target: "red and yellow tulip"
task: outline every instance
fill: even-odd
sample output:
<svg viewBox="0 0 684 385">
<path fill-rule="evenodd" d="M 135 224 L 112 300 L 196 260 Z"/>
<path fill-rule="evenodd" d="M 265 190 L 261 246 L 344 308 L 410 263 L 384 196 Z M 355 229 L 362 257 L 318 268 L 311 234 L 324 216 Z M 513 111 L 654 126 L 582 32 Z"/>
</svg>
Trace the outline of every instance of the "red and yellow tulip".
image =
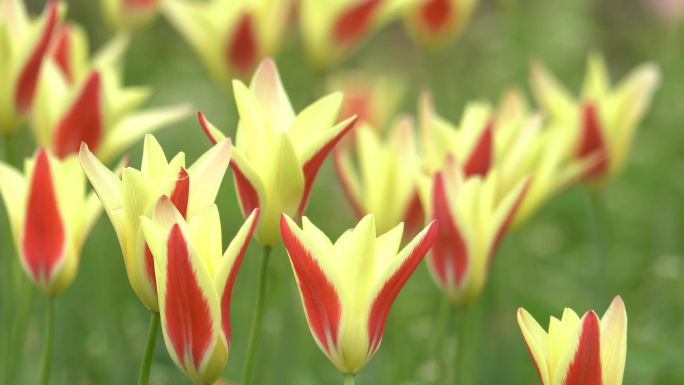
<svg viewBox="0 0 684 385">
<path fill-rule="evenodd" d="M 498 244 L 504 235 L 525 195 L 529 179 L 520 181 L 501 197 L 499 189 L 500 177 L 498 170 L 491 170 L 485 175 L 467 175 L 463 168 L 450 157 L 444 167 L 430 178 L 426 176 L 420 178 L 420 188 L 421 198 L 428 218 L 439 221 L 439 229 L 434 246 L 428 256 L 428 265 L 435 280 L 441 289 L 457 304 L 468 304 L 478 296 L 486 281 Z"/>
<path fill-rule="evenodd" d="M 659 82 L 659 69 L 653 64 L 644 64 L 634 70 L 612 89 L 604 60 L 601 56 L 593 55 L 588 58 L 587 70 L 581 94 L 576 98 L 561 86 L 538 61 L 531 65 L 531 82 L 534 95 L 544 111 L 554 121 L 564 125 L 567 130 L 567 138 L 572 144 L 567 158 L 582 160 L 591 157 L 598 157 L 598 161 L 586 172 L 585 177 L 591 179 L 603 179 L 621 172 L 625 166 L 636 130 L 648 108 L 654 92 Z"/>
<path fill-rule="evenodd" d="M 359 219 L 367 214 L 374 214 L 377 230 L 382 233 L 390 230 L 402 221 L 406 224 L 406 236 L 413 236 L 423 224 L 424 216 L 416 185 L 416 178 L 420 170 L 420 161 L 418 154 L 413 121 L 410 117 L 403 117 L 391 128 L 386 139 L 382 139 L 380 134 L 368 125 L 364 124 L 356 128 L 355 136 L 356 150 L 346 147 L 336 150 L 335 157 L 336 170 L 345 193 Z"/>
<path fill-rule="evenodd" d="M 264 57 L 276 54 L 290 18 L 291 8 L 291 0 L 212 0 L 204 2 L 194 2 L 186 0 L 167 0 L 162 5 L 165 15 L 196 52 L 215 79 L 222 84 L 229 85 L 232 78 L 236 76 L 242 78 L 248 77 Z"/>
<path fill-rule="evenodd" d="M 178 367 L 197 385 L 212 384 L 222 372 L 228 358 L 231 340 L 230 306 L 233 284 L 259 215 L 259 210 L 255 209 L 248 217 L 226 250 L 222 251 L 221 223 L 216 205 L 210 204 L 199 214 L 186 221 L 183 214 L 169 198 L 163 197 L 156 206 L 151 218 L 141 217 L 144 235 L 153 256 L 158 294 L 162 329 L 168 352 Z"/>
<path fill-rule="evenodd" d="M 72 156 L 59 160 L 44 149 L 39 149 L 32 158 L 26 160 L 23 174 L 4 163 L 0 163 L 0 190 L 8 213 L 13 240 L 24 269 L 33 282 L 44 292 L 51 296 L 61 293 L 74 279 L 78 269 L 82 245 L 101 212 L 102 207 L 94 193 L 86 194 L 86 179 L 77 157 Z"/>
<path fill-rule="evenodd" d="M 377 237 L 374 217 L 370 215 L 363 218 L 354 229 L 348 230 L 334 243 L 320 230 L 307 219 L 303 217 L 303 227 L 299 228 L 289 216 L 283 215 L 281 221 L 283 241 L 288 253 L 300 292 L 309 327 L 318 346 L 334 365 L 344 374 L 354 374 L 364 367 L 377 350 L 381 342 L 387 315 L 397 295 L 433 243 L 437 234 L 437 225 L 433 221 L 399 252 L 403 229 L 403 223 Z"/>
<path fill-rule="evenodd" d="M 234 92 L 240 120 L 237 130 L 231 163 L 238 197 L 243 214 L 248 215 L 257 207 L 261 209 L 261 218 L 255 238 L 264 246 L 276 245 L 280 240 L 279 222 L 281 213 L 299 217 L 305 209 L 315 177 L 324 159 L 342 137 L 351 129 L 354 117 L 335 125 L 342 100 L 341 93 L 331 94 L 320 99 L 303 110 L 299 114 L 295 114 L 282 84 L 274 62 L 267 58 L 257 70 L 248 89 L 241 81 L 234 81 Z M 200 120 L 209 138 L 215 142 L 226 137 L 200 114 Z"/>
<path fill-rule="evenodd" d="M 444 46 L 454 41 L 461 33 L 469 21 L 479 0 L 419 0 L 414 2 L 405 9 L 404 22 L 411 35 L 420 42 L 428 46 Z"/>
<path fill-rule="evenodd" d="M 24 4 L 22 0 L 3 0 L 0 4 L 0 85 L 0 132 L 13 132 L 19 129 L 32 108 L 43 63 L 60 22 L 60 15 L 58 3 L 52 0 L 48 2 L 42 15 L 34 20 L 30 19 Z"/>
<path fill-rule="evenodd" d="M 126 166 L 120 179 L 104 166 L 88 148 L 86 144 L 82 145 L 80 155 L 82 166 L 100 199 L 117 235 L 123 255 L 129 281 L 133 289 L 145 306 L 151 310 L 158 311 L 157 290 L 155 275 L 154 260 L 144 239 L 140 222 L 140 216 L 150 216 L 158 199 L 162 196 L 167 195 L 189 222 L 196 215 L 202 214 L 214 202 L 221 182 L 230 161 L 231 147 L 229 140 L 221 141 L 206 152 L 192 165 L 186 169 L 184 153 L 180 153 L 168 161 L 160 145 L 152 135 L 146 135 L 140 171 Z"/>
<path fill-rule="evenodd" d="M 547 333 L 528 312 L 521 308 L 517 313 L 518 322 L 527 346 L 543 385 L 622 385 L 625 364 L 627 343 L 627 316 L 623 300 L 618 296 L 614 300 L 602 318 L 593 311 L 586 312 L 581 318 L 571 309 L 565 309 L 561 319 L 551 317 Z"/>
<path fill-rule="evenodd" d="M 148 24 L 157 17 L 160 0 L 101 0 L 101 5 L 105 18 L 110 25 L 120 30 L 127 31 L 135 29 Z"/>
</svg>

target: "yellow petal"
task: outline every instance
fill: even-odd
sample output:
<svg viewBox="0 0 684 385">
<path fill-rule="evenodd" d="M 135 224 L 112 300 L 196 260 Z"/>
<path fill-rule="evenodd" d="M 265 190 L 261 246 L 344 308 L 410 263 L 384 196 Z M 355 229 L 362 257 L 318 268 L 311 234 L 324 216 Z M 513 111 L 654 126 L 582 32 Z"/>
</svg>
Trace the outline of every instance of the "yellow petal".
<svg viewBox="0 0 684 385">
<path fill-rule="evenodd" d="M 534 362 L 543 385 L 551 385 L 548 363 L 548 336 L 546 332 L 528 312 L 524 308 L 519 308 L 517 314 L 517 320 L 526 344 Z"/>
<path fill-rule="evenodd" d="M 601 359 L 603 371 L 603 385 L 621 385 L 622 383 L 626 357 L 627 341 L 627 316 L 624 304 L 621 297 L 617 296 L 613 301 L 601 320 Z"/>
</svg>

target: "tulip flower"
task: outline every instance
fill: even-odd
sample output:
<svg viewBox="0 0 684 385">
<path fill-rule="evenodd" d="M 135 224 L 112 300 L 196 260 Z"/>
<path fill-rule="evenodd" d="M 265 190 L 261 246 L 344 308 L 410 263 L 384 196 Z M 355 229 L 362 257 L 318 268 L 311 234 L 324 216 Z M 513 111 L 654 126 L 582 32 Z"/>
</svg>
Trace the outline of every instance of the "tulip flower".
<svg viewBox="0 0 684 385">
<path fill-rule="evenodd" d="M 406 8 L 404 16 L 404 23 L 410 34 L 420 42 L 428 46 L 443 46 L 452 42 L 459 36 L 470 19 L 479 0 L 419 0 L 414 2 Z"/>
<path fill-rule="evenodd" d="M 135 29 L 148 24 L 157 16 L 160 0 L 101 0 L 101 5 L 105 18 L 109 24 L 117 29 L 126 31 Z"/>
<path fill-rule="evenodd" d="M 140 170 L 128 167 L 123 170 L 121 179 L 117 177 L 101 163 L 89 149 L 86 143 L 81 146 L 80 157 L 82 166 L 99 197 L 118 237 L 130 283 L 134 291 L 146 307 L 155 312 L 159 309 L 155 276 L 154 260 L 144 239 L 139 216 L 150 216 L 159 197 L 167 195 L 189 222 L 193 216 L 201 214 L 214 202 L 222 179 L 230 161 L 230 141 L 226 140 L 217 144 L 207 151 L 191 167 L 185 168 L 185 153 L 179 153 L 168 161 L 160 145 L 153 136 L 147 135 L 145 139 L 141 166 Z"/>
<path fill-rule="evenodd" d="M 531 80 L 534 96 L 552 120 L 566 124 L 570 133 L 572 144 L 568 158 L 585 159 L 591 156 L 597 156 L 601 159 L 583 176 L 588 179 L 603 180 L 607 177 L 616 175 L 624 168 L 636 129 L 648 108 L 650 101 L 659 81 L 659 72 L 655 64 L 644 64 L 633 71 L 612 90 L 605 63 L 600 56 L 594 55 L 588 59 L 587 72 L 581 94 L 578 98 L 573 98 L 548 72 L 540 63 L 534 63 L 531 67 Z"/>
<path fill-rule="evenodd" d="M 3 0 L 0 4 L 0 57 L 0 118 L 0 132 L 9 133 L 17 131 L 32 107 L 43 63 L 60 20 L 60 15 L 58 3 L 52 0 L 48 2 L 42 16 L 34 20 L 30 20 L 22 0 Z"/>
<path fill-rule="evenodd" d="M 490 170 L 486 176 L 476 175 L 468 177 L 462 167 L 452 158 L 448 158 L 444 167 L 431 178 L 426 176 L 419 179 L 421 198 L 428 218 L 438 220 L 440 225 L 434 246 L 428 257 L 428 265 L 431 273 L 437 284 L 450 298 L 455 304 L 464 305 L 470 303 L 479 295 L 486 281 L 498 245 L 508 228 L 525 195 L 529 179 L 523 180 L 502 196 L 498 190 L 500 181 L 498 170 Z"/>
<path fill-rule="evenodd" d="M 264 246 L 271 246 L 280 242 L 279 219 L 281 212 L 294 216 L 300 216 L 305 209 L 316 174 L 326 156 L 336 144 L 352 127 L 353 117 L 335 125 L 342 99 L 341 93 L 331 94 L 320 99 L 296 115 L 285 92 L 274 62 L 267 58 L 257 70 L 248 89 L 241 81 L 234 81 L 234 92 L 240 120 L 236 135 L 236 142 L 231 162 L 235 183 L 242 212 L 246 217 L 254 208 L 261 207 L 261 218 L 255 238 Z M 200 114 L 199 118 L 206 133 L 214 143 L 226 137 Z"/>
<path fill-rule="evenodd" d="M 56 158 L 44 149 L 39 149 L 33 158 L 25 160 L 24 175 L 5 163 L 0 163 L 0 190 L 8 213 L 13 240 L 24 270 L 32 281 L 49 296 L 56 296 L 69 286 L 77 273 L 82 245 L 101 212 L 101 206 L 95 193 L 86 194 L 86 180 L 77 158 L 73 156 L 60 160 Z"/>
<path fill-rule="evenodd" d="M 291 0 L 212 0 L 200 3 L 183 0 L 169 0 L 162 3 L 163 11 L 171 23 L 183 36 L 196 52 L 210 72 L 219 83 L 229 85 L 232 77 L 236 76 L 243 78 L 250 75 L 262 58 L 275 54 L 285 33 L 291 10 Z"/>
<path fill-rule="evenodd" d="M 437 224 L 433 221 L 399 252 L 403 229 L 401 223 L 383 235 L 377 236 L 374 215 L 366 215 L 355 228 L 347 231 L 334 243 L 320 230 L 307 219 L 303 217 L 303 227 L 299 228 L 288 216 L 283 214 L 281 221 L 282 236 L 295 274 L 307 320 L 313 336 L 318 346 L 341 373 L 353 375 L 365 366 L 377 350 L 381 342 L 387 315 L 396 297 L 435 240 L 437 233 Z"/>
<path fill-rule="evenodd" d="M 627 343 L 627 316 L 622 299 L 618 296 L 614 300 L 602 318 L 593 311 L 586 312 L 581 318 L 571 309 L 565 309 L 561 319 L 551 317 L 547 333 L 528 312 L 521 308 L 517 312 L 518 323 L 543 385 L 561 384 L 566 385 L 622 385 Z"/>
<path fill-rule="evenodd" d="M 299 14 L 300 32 L 306 49 L 311 61 L 321 67 L 327 67 L 339 61 L 352 50 L 368 35 L 390 21 L 400 12 L 404 0 L 299 0 Z"/>
<path fill-rule="evenodd" d="M 164 197 L 158 202 L 153 218 L 141 217 L 144 236 L 153 255 L 159 298 L 159 305 L 162 329 L 168 352 L 178 367 L 197 385 L 213 384 L 222 372 L 227 361 L 231 338 L 230 307 L 233 284 L 259 215 L 258 209 L 252 211 L 222 256 L 220 217 L 216 205 L 211 204 L 202 212 L 186 221 L 183 214 L 170 199 Z"/>
<path fill-rule="evenodd" d="M 423 223 L 423 212 L 417 192 L 416 179 L 420 166 L 413 122 L 409 117 L 403 117 L 392 127 L 386 140 L 381 139 L 380 135 L 368 125 L 362 125 L 356 129 L 356 158 L 351 149 L 346 147 L 335 152 L 336 170 L 345 193 L 359 219 L 366 214 L 374 214 L 378 231 L 383 233 L 390 230 L 402 221 L 406 224 L 406 236 L 415 235 Z"/>
<path fill-rule="evenodd" d="M 183 105 L 153 109 L 140 112 L 133 112 L 150 97 L 150 90 L 143 87 L 124 88 L 121 84 L 121 74 L 117 67 L 118 58 L 126 44 L 126 40 L 116 39 L 95 57 L 93 63 L 75 63 L 64 61 L 47 61 L 44 67 L 32 114 L 32 123 L 36 140 L 41 145 L 53 150 L 59 158 L 78 152 L 82 142 L 86 143 L 93 152 L 104 162 L 108 162 L 116 156 L 125 148 L 134 143 L 145 135 L 181 119 L 190 113 L 189 106 Z"/>
</svg>

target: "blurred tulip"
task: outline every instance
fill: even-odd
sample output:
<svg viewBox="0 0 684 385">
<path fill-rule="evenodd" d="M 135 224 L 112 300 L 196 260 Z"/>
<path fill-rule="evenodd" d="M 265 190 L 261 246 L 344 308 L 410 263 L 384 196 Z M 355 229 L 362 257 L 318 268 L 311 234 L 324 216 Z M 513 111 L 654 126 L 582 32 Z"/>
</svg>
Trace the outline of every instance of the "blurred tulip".
<svg viewBox="0 0 684 385">
<path fill-rule="evenodd" d="M 335 366 L 344 374 L 354 374 L 364 367 L 377 350 L 381 342 L 387 315 L 397 295 L 433 243 L 437 234 L 437 224 L 433 221 L 399 252 L 399 247 L 402 239 L 403 223 L 386 233 L 377 237 L 374 217 L 370 215 L 363 218 L 354 229 L 347 231 L 333 244 L 325 234 L 304 217 L 301 230 L 288 216 L 283 214 L 281 221 L 282 236 L 296 277 L 308 323 L 314 338 L 319 347 Z"/>
<path fill-rule="evenodd" d="M 359 44 L 362 40 L 398 15 L 405 0 L 299 0 L 299 16 L 300 32 L 310 60 L 319 67 L 328 67 L 339 61 Z"/>
<path fill-rule="evenodd" d="M 444 46 L 454 41 L 461 33 L 469 21 L 479 0 L 418 0 L 406 9 L 404 17 L 404 22 L 411 35 L 424 45 L 435 47 L 436 46 Z"/>
<path fill-rule="evenodd" d="M 281 82 L 275 63 L 268 58 L 257 69 L 248 89 L 241 81 L 234 81 L 234 92 L 240 120 L 236 134 L 236 141 L 231 162 L 238 197 L 243 214 L 247 215 L 257 207 L 261 208 L 261 220 L 255 237 L 262 246 L 271 246 L 280 242 L 279 219 L 281 213 L 299 217 L 305 209 L 315 177 L 324 159 L 337 143 L 352 127 L 353 117 L 335 125 L 342 99 L 341 93 L 330 94 L 318 100 L 296 115 Z M 226 137 L 200 114 L 200 121 L 210 139 L 215 142 Z"/>
<path fill-rule="evenodd" d="M 125 31 L 133 30 L 146 25 L 156 18 L 158 11 L 160 0 L 101 0 L 101 5 L 105 18 L 110 25 L 117 29 Z"/>
<path fill-rule="evenodd" d="M 500 176 L 498 170 L 490 170 L 486 176 L 476 175 L 469 176 L 453 158 L 449 158 L 443 169 L 437 172 L 432 178 L 425 176 L 421 178 L 419 186 L 423 205 L 427 212 L 427 217 L 439 221 L 439 229 L 434 246 L 428 257 L 428 265 L 435 280 L 442 290 L 457 304 L 468 304 L 478 296 L 485 283 L 497 248 L 525 195 L 530 178 L 522 180 L 499 199 Z"/>
<path fill-rule="evenodd" d="M 145 139 L 141 169 L 126 167 L 120 179 L 103 165 L 88 148 L 87 144 L 82 145 L 80 155 L 82 166 L 99 197 L 114 228 L 120 244 L 130 284 L 135 292 L 146 307 L 151 310 L 158 311 L 157 291 L 153 258 L 144 239 L 140 223 L 140 216 L 150 216 L 158 199 L 162 196 L 167 195 L 189 222 L 196 215 L 202 214 L 214 202 L 223 177 L 230 161 L 231 149 L 229 140 L 221 141 L 206 152 L 189 168 L 185 169 L 185 155 L 181 152 L 168 161 L 160 145 L 153 136 L 147 135 Z"/>
<path fill-rule="evenodd" d="M 78 152 L 82 142 L 86 143 L 103 162 L 107 163 L 127 147 L 142 138 L 145 134 L 182 119 L 190 113 L 190 106 L 182 105 L 153 109 L 140 112 L 133 112 L 150 97 L 150 89 L 142 87 L 122 88 L 119 60 L 127 44 L 127 38 L 115 39 L 94 57 L 90 63 L 80 61 L 85 57 L 86 43 L 76 27 L 68 25 L 60 33 L 68 47 L 62 56 L 58 46 L 53 57 L 57 60 L 47 61 L 44 65 L 32 115 L 32 124 L 37 143 L 53 150 L 59 158 Z"/>
<path fill-rule="evenodd" d="M 43 149 L 39 149 L 33 158 L 26 160 L 23 174 L 4 163 L 0 163 L 0 189 L 9 218 L 12 235 L 24 269 L 33 282 L 50 297 L 60 293 L 71 284 L 77 273 L 82 245 L 101 212 L 102 208 L 95 193 L 86 194 L 86 180 L 76 156 L 70 156 L 60 161 Z"/>
<path fill-rule="evenodd" d="M 335 164 L 337 173 L 346 195 L 359 219 L 366 214 L 374 214 L 378 231 L 382 233 L 387 232 L 401 222 L 405 222 L 407 237 L 414 236 L 423 224 L 424 216 L 418 195 L 416 184 L 416 178 L 420 168 L 413 119 L 403 116 L 391 129 L 386 140 L 368 125 L 362 125 L 356 129 L 356 151 L 346 147 L 335 152 Z"/>
<path fill-rule="evenodd" d="M 544 111 L 553 121 L 565 124 L 571 132 L 572 146 L 568 157 L 576 159 L 584 159 L 591 156 L 598 156 L 599 160 L 584 176 L 588 179 L 602 180 L 618 173 L 624 168 L 636 129 L 649 106 L 653 94 L 659 82 L 659 71 L 654 64 L 644 64 L 633 71 L 612 90 L 604 61 L 599 55 L 591 55 L 589 59 L 582 92 L 576 100 L 567 91 L 555 81 L 541 63 L 536 62 L 531 65 L 531 82 L 534 95 Z"/>
<path fill-rule="evenodd" d="M 618 296 L 614 300 L 600 321 L 595 311 L 587 311 L 581 319 L 574 311 L 566 308 L 560 320 L 551 317 L 547 333 L 528 312 L 520 308 L 517 315 L 518 322 L 527 346 L 543 385 L 561 384 L 566 385 L 622 385 L 627 343 L 627 316 L 622 299 Z"/>
<path fill-rule="evenodd" d="M 1 0 L 0 5 L 0 85 L 0 132 L 7 133 L 18 130 L 32 107 L 44 59 L 48 53 L 48 49 L 58 27 L 60 17 L 57 2 L 53 0 L 48 2 L 42 16 L 34 20 L 30 20 L 22 0 Z"/>
<path fill-rule="evenodd" d="M 231 340 L 230 306 L 233 284 L 259 216 L 259 210 L 255 209 L 248 217 L 222 256 L 222 242 L 221 225 L 217 207 L 211 203 L 186 223 L 184 215 L 170 199 L 163 197 L 157 205 L 152 219 L 145 217 L 141 218 L 144 234 L 154 258 L 162 329 L 168 352 L 178 367 L 197 385 L 212 384 L 222 372 L 227 361 Z"/>
<path fill-rule="evenodd" d="M 193 2 L 185 0 L 167 0 L 162 5 L 165 14 L 171 23 L 184 37 L 204 62 L 207 68 L 219 83 L 229 85 L 233 76 L 247 78 L 263 58 L 275 54 L 285 33 L 291 10 L 291 0 L 212 0 L 204 2 Z"/>
</svg>

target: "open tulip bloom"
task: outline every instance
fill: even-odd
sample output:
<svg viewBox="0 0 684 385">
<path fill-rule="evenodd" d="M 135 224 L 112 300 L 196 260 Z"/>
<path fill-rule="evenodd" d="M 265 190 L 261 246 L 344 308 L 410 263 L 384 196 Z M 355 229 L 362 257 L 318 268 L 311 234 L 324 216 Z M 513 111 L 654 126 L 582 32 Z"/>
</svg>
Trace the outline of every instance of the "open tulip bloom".
<svg viewBox="0 0 684 385">
<path fill-rule="evenodd" d="M 213 204 L 223 177 L 230 161 L 231 147 L 229 139 L 215 145 L 201 156 L 196 162 L 186 169 L 184 153 L 179 153 L 168 161 L 160 145 L 152 135 L 146 135 L 140 171 L 130 167 L 123 168 L 121 179 L 104 166 L 83 143 L 80 153 L 81 162 L 85 171 L 100 199 L 117 235 L 123 255 L 129 281 L 134 291 L 146 307 L 153 311 L 159 311 L 155 276 L 154 259 L 145 241 L 140 223 L 140 216 L 150 216 L 160 196 L 168 196 L 188 221 L 194 216 L 202 213 Z"/>
<path fill-rule="evenodd" d="M 221 225 L 217 206 L 210 205 L 201 213 L 186 221 L 183 215 L 169 198 L 162 197 L 151 218 L 142 217 L 143 231 L 155 261 L 156 280 L 158 289 L 162 329 L 168 352 L 178 367 L 197 385 L 211 385 L 218 378 L 227 362 L 231 339 L 230 304 L 233 284 L 259 215 L 259 210 L 255 209 L 248 217 L 226 250 L 222 251 Z"/>
<path fill-rule="evenodd" d="M 376 236 L 375 218 L 371 214 L 363 218 L 355 228 L 347 231 L 334 243 L 320 230 L 307 219 L 303 217 L 303 227 L 299 228 L 292 219 L 283 214 L 281 221 L 282 235 L 298 285 L 307 320 L 313 336 L 320 349 L 343 374 L 353 375 L 365 366 L 377 350 L 381 341 L 388 312 L 397 295 L 435 240 L 438 225 L 433 221 L 404 247 L 399 251 L 403 230 L 403 223 L 382 235 Z"/>
<path fill-rule="evenodd" d="M 551 317 L 547 333 L 528 312 L 521 308 L 516 316 L 526 344 L 543 385 L 622 385 L 625 364 L 627 343 L 627 316 L 623 300 L 618 296 L 614 300 L 602 318 L 593 311 L 586 312 L 581 318 L 571 309 L 565 309 L 561 320 Z"/>
<path fill-rule="evenodd" d="M 460 34 L 469 21 L 474 10 L 479 0 L 419 0 L 414 2 L 404 10 L 404 18 L 405 26 L 416 39 L 427 46 L 444 46 L 454 41 Z"/>
<path fill-rule="evenodd" d="M 285 33 L 285 29 L 290 17 L 292 0 L 213 0 L 202 2 L 195 2 L 187 0 L 166 0 L 162 6 L 165 14 L 169 20 L 188 42 L 196 52 L 215 79 L 222 84 L 229 85 L 232 77 L 248 77 L 263 58 L 275 54 Z"/>
<path fill-rule="evenodd" d="M 634 70 L 612 90 L 604 60 L 595 54 L 588 59 L 587 71 L 580 97 L 574 98 L 556 81 L 540 63 L 534 63 L 531 67 L 531 82 L 534 95 L 546 113 L 553 119 L 566 125 L 568 134 L 566 140 L 573 144 L 567 157 L 578 159 L 583 159 L 589 156 L 598 156 L 599 160 L 584 176 L 591 179 L 600 179 L 617 174 L 624 168 L 636 130 L 648 108 L 650 101 L 659 81 L 659 72 L 655 64 L 644 64 Z"/>
<path fill-rule="evenodd" d="M 240 206 L 244 215 L 248 215 L 258 206 L 261 210 L 261 218 L 255 238 L 264 246 L 271 246 L 280 242 L 279 219 L 282 212 L 292 216 L 300 216 L 305 209 L 315 177 L 323 161 L 337 143 L 352 128 L 353 116 L 335 125 L 342 100 L 341 93 L 330 94 L 318 100 L 296 115 L 285 91 L 273 60 L 265 59 L 255 73 L 249 88 L 239 81 L 234 81 L 234 92 L 240 120 L 237 130 L 231 163 Z M 200 114 L 200 120 L 209 138 L 215 142 L 226 137 Z"/>
</svg>

